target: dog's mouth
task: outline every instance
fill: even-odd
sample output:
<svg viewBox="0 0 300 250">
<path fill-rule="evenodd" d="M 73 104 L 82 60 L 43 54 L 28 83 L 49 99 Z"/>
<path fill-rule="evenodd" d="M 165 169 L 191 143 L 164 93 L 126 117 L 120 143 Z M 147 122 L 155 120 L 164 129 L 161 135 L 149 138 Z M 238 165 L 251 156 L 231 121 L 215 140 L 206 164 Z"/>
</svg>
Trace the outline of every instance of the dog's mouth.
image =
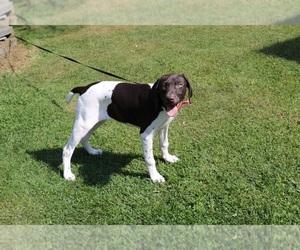
<svg viewBox="0 0 300 250">
<path fill-rule="evenodd" d="M 173 117 L 178 113 L 179 109 L 177 106 L 178 104 L 179 106 L 179 102 L 177 105 L 167 105 L 166 108 L 165 108 L 168 115 L 168 116 Z"/>
<path fill-rule="evenodd" d="M 190 104 L 190 101 L 188 100 L 184 101 L 180 101 L 178 104 L 174 105 L 166 105 L 166 107 L 165 108 L 168 115 L 168 116 L 173 117 L 177 115 L 179 111 L 182 106 L 182 105 L 186 105 Z"/>
</svg>

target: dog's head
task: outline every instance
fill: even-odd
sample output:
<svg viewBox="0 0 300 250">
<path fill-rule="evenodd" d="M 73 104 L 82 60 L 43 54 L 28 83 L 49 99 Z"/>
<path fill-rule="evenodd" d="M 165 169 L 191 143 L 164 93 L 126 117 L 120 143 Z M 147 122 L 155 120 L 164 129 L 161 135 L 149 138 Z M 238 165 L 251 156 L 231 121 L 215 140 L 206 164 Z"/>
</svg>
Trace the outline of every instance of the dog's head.
<svg viewBox="0 0 300 250">
<path fill-rule="evenodd" d="M 188 89 L 188 94 L 189 102 L 193 94 L 191 85 L 187 77 L 183 74 L 169 74 L 163 76 L 157 80 L 153 86 L 151 91 L 152 93 L 152 97 L 156 105 L 161 105 L 167 112 L 170 116 L 174 116 L 178 111 L 177 107 L 184 99 L 186 93 L 186 89 Z"/>
</svg>

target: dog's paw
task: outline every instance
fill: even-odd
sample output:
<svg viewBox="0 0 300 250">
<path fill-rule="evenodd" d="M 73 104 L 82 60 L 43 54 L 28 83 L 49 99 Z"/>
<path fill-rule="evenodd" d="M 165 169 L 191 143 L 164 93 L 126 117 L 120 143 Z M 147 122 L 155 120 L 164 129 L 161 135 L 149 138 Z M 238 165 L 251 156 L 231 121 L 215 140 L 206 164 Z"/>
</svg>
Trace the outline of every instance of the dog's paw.
<svg viewBox="0 0 300 250">
<path fill-rule="evenodd" d="M 92 148 L 88 150 L 88 153 L 92 155 L 100 155 L 104 152 L 100 149 L 96 149 Z"/>
<path fill-rule="evenodd" d="M 157 172 L 157 173 L 150 176 L 152 181 L 155 183 L 157 183 L 155 182 L 161 183 L 165 182 L 165 178 Z"/>
<path fill-rule="evenodd" d="M 70 181 L 74 181 L 76 179 L 75 175 L 71 172 L 67 172 L 69 173 L 64 173 L 64 179 Z"/>
<path fill-rule="evenodd" d="M 179 159 L 179 158 L 174 155 L 171 155 L 169 154 L 163 157 L 163 159 L 167 162 L 174 163 L 180 160 Z"/>
</svg>

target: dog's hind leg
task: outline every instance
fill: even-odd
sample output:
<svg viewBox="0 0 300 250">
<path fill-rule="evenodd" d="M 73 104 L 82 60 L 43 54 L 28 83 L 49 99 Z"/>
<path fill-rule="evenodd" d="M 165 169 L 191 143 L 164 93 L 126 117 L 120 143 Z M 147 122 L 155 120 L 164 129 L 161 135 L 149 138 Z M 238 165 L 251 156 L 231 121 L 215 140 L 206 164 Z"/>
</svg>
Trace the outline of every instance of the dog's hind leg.
<svg viewBox="0 0 300 250">
<path fill-rule="evenodd" d="M 64 148 L 62 157 L 63 159 L 64 172 L 63 174 L 65 179 L 68 180 L 75 180 L 75 175 L 72 173 L 71 168 L 71 158 L 75 149 L 79 142 L 83 140 L 83 138 L 89 138 L 90 134 L 88 133 L 95 127 L 91 123 L 87 124 L 83 124 L 82 120 L 76 120 L 74 126 L 71 136 L 68 142 Z"/>
<path fill-rule="evenodd" d="M 63 154 L 62 154 L 64 170 L 63 171 L 63 175 L 66 180 L 75 180 L 75 175 L 72 173 L 71 168 L 71 158 L 75 149 L 75 148 L 79 142 L 80 138 L 79 141 L 74 134 L 74 132 L 73 132 L 68 142 L 64 148 L 63 149 Z"/>
<path fill-rule="evenodd" d="M 89 142 L 90 137 L 93 133 L 104 121 L 100 121 L 91 128 L 85 136 L 81 139 L 81 143 L 88 153 L 92 155 L 100 155 L 104 152 L 100 149 L 95 149 L 92 147 L 91 146 Z"/>
</svg>

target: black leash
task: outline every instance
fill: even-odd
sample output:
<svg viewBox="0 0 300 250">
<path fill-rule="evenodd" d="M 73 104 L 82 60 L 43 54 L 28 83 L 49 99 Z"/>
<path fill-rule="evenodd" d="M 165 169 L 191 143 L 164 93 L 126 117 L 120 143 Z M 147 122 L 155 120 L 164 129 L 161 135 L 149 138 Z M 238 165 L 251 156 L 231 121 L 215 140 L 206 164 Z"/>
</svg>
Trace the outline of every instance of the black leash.
<svg viewBox="0 0 300 250">
<path fill-rule="evenodd" d="M 114 74 L 97 68 L 80 62 L 74 59 L 57 53 L 45 48 L 38 45 L 32 43 L 20 37 L 16 36 L 14 36 L 18 39 L 22 41 L 35 47 L 44 51 L 55 55 L 64 59 L 68 60 L 72 62 L 86 67 L 99 72 L 103 74 L 105 74 L 121 80 L 123 80 L 127 82 L 131 82 L 125 78 L 119 76 Z"/>
</svg>

